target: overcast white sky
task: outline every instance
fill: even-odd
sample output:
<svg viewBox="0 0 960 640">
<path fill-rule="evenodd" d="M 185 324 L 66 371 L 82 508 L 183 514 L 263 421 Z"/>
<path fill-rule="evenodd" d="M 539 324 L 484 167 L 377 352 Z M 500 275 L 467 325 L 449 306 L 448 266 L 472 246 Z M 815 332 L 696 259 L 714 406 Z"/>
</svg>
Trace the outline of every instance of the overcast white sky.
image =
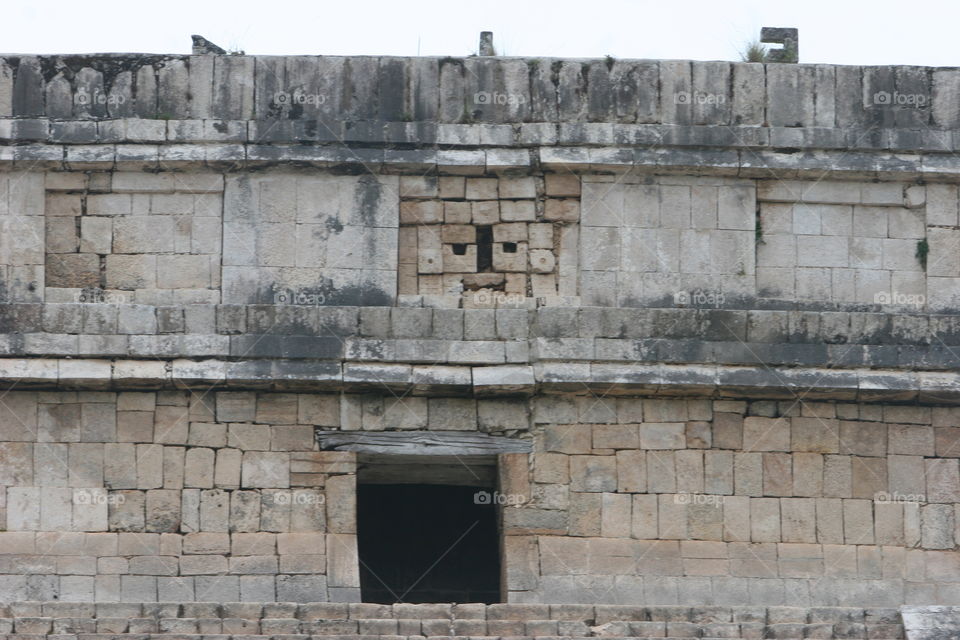
<svg viewBox="0 0 960 640">
<path fill-rule="evenodd" d="M 800 0 L 604 0 L 554 1 L 495 0 L 397 1 L 357 0 L 326 1 L 170 0 L 155 3 L 107 0 L 90 3 L 73 0 L 15 1 L 5 5 L 0 50 L 10 53 L 77 53 L 108 52 L 189 53 L 191 34 L 198 33 L 224 47 L 261 55 L 467 55 L 475 51 L 480 30 L 493 30 L 499 54 L 538 57 L 594 57 L 735 60 L 746 42 L 758 36 L 761 26 L 787 26 L 800 28 L 800 61 L 845 64 L 907 64 L 956 67 L 960 62 L 960 50 L 956 49 L 960 4 L 957 0 L 898 1 Z"/>
</svg>

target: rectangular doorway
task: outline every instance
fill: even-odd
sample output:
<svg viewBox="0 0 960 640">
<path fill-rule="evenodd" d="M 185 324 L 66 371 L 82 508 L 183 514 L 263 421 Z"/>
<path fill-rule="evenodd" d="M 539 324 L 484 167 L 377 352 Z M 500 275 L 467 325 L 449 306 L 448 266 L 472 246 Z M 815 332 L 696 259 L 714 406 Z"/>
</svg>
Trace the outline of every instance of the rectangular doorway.
<svg viewBox="0 0 960 640">
<path fill-rule="evenodd" d="M 358 462 L 357 524 L 361 598 L 366 603 L 395 603 L 500 602 L 500 559 L 497 508 L 490 499 L 495 487 L 495 460 L 491 468 L 488 461 L 440 460 L 436 457 L 410 456 L 364 456 Z"/>
</svg>

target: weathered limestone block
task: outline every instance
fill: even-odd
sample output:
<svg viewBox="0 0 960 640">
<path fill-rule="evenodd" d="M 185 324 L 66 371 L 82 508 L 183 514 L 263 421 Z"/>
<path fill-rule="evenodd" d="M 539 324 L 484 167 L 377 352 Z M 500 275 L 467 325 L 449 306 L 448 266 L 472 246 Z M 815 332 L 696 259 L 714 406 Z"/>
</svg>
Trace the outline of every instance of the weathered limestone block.
<svg viewBox="0 0 960 640">
<path fill-rule="evenodd" d="M 333 587 L 359 587 L 359 579 L 357 557 L 356 536 L 352 534 L 328 534 L 327 547 L 328 568 L 327 575 L 328 584 Z"/>
<path fill-rule="evenodd" d="M 953 548 L 954 544 L 955 518 L 954 511 L 949 505 L 939 504 L 929 504 L 921 507 L 921 524 L 922 546 L 929 549 L 940 549 Z"/>
<path fill-rule="evenodd" d="M 201 490 L 199 496 L 199 531 L 223 532 L 229 530 L 230 520 L 231 493 L 221 490 Z"/>
<path fill-rule="evenodd" d="M 844 542 L 848 544 L 872 544 L 874 540 L 873 510 L 871 501 L 865 500 L 843 500 L 843 509 Z"/>
<path fill-rule="evenodd" d="M 631 498 L 627 495 L 612 493 L 603 493 L 601 504 L 601 537 L 625 538 L 630 536 L 632 518 L 631 513 Z"/>
<path fill-rule="evenodd" d="M 232 423 L 228 425 L 228 446 L 246 451 L 266 451 L 270 449 L 271 429 L 263 425 L 239 423 Z"/>
<path fill-rule="evenodd" d="M 725 449 L 741 449 L 742 445 L 743 431 L 743 417 L 737 414 L 723 412 L 714 414 L 713 425 L 713 442 L 715 447 Z"/>
<path fill-rule="evenodd" d="M 743 449 L 747 451 L 790 451 L 790 421 L 783 419 L 774 419 L 755 417 L 746 417 L 743 423 Z"/>
<path fill-rule="evenodd" d="M 330 477 L 327 482 L 326 493 L 326 520 L 330 533 L 347 534 L 352 534 L 356 532 L 356 478 L 352 475 L 339 475 Z"/>
<path fill-rule="evenodd" d="M 685 447 L 686 440 L 685 435 L 685 426 L 683 422 L 667 423 L 648 422 L 640 425 L 640 442 L 642 448 L 663 450 L 670 449 L 681 449 Z"/>
<path fill-rule="evenodd" d="M 779 542 L 781 538 L 780 500 L 765 498 L 752 499 L 750 505 L 751 540 L 755 542 Z"/>
<path fill-rule="evenodd" d="M 631 529 L 631 537 L 641 539 L 654 539 L 658 537 L 659 526 L 658 519 L 658 496 L 637 494 L 632 496 Z"/>
<path fill-rule="evenodd" d="M 260 494 L 255 491 L 230 491 L 229 527 L 230 531 L 250 532 L 250 533 L 259 531 L 261 527 L 261 511 L 263 507 Z"/>
<path fill-rule="evenodd" d="M 569 519 L 569 532 L 571 536 L 600 536 L 600 517 L 602 506 L 602 496 L 598 493 L 591 493 L 571 492 L 570 496 Z"/>
<path fill-rule="evenodd" d="M 571 456 L 570 461 L 571 487 L 572 491 L 603 492 L 616 492 L 617 484 L 616 458 L 610 456 Z"/>
<path fill-rule="evenodd" d="M 154 489 L 146 492 L 146 501 L 145 505 L 146 519 L 145 527 L 148 532 L 174 532 L 180 530 L 181 500 L 180 492 L 175 490 Z"/>
<path fill-rule="evenodd" d="M 643 493 L 646 489 L 646 457 L 644 451 L 635 451 L 625 450 L 616 452 L 616 462 L 618 486 L 617 491 L 628 493 Z"/>
<path fill-rule="evenodd" d="M 186 451 L 184 463 L 184 477 L 183 482 L 184 486 L 192 488 L 212 488 L 214 484 L 215 461 L 216 455 L 214 449 L 191 447 Z"/>
</svg>

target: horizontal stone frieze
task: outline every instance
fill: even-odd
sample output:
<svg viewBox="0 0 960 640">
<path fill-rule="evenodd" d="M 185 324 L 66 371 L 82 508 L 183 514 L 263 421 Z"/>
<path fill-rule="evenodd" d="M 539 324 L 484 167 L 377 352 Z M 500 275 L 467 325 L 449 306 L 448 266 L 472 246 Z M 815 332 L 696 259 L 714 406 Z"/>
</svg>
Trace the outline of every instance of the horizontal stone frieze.
<svg viewBox="0 0 960 640">
<path fill-rule="evenodd" d="M 747 178 L 770 178 L 772 170 L 779 179 L 828 176 L 857 179 L 878 178 L 908 180 L 921 178 L 955 182 L 960 178 L 960 171 L 953 159 L 953 149 L 940 154 L 911 148 L 885 148 L 873 151 L 843 149 L 819 149 L 800 154 L 778 149 L 757 149 L 685 147 L 650 145 L 640 147 L 532 146 L 528 148 L 491 147 L 435 149 L 420 148 L 405 150 L 331 145 L 181 144 L 177 145 L 137 144 L 118 145 L 108 144 L 74 145 L 32 143 L 14 146 L 0 146 L 0 168 L 72 170 L 159 170 L 204 168 L 233 171 L 293 164 L 335 170 L 355 171 L 359 166 L 368 172 L 436 171 L 456 176 L 529 169 L 536 164 L 549 170 L 590 171 L 622 171 L 630 169 L 643 172 L 698 174 L 709 170 L 713 175 L 736 176 Z"/>
<path fill-rule="evenodd" d="M 242 145 L 262 159 L 282 159 L 288 153 L 343 149 L 346 157 L 379 147 L 396 150 L 398 158 L 413 149 L 403 149 L 402 144 L 420 149 L 527 148 L 596 148 L 609 158 L 631 149 L 652 150 L 676 147 L 779 150 L 794 154 L 796 150 L 911 151 L 945 155 L 956 151 L 960 145 L 949 132 L 930 130 L 906 131 L 895 128 L 845 129 L 821 127 L 787 127 L 744 125 L 575 123 L 558 125 L 546 122 L 502 124 L 458 124 L 376 121 L 342 122 L 330 125 L 313 121 L 286 121 L 152 120 L 131 118 L 104 121 L 0 118 L 0 143 L 62 145 L 76 157 L 103 154 L 118 144 L 123 150 L 152 145 L 167 148 L 170 155 L 183 151 L 183 146 L 221 148 Z M 306 149 L 282 146 L 291 144 L 308 145 Z"/>
<path fill-rule="evenodd" d="M 384 349 L 376 358 L 389 357 L 390 348 L 411 348 L 416 344 L 395 344 L 397 340 L 418 341 L 425 350 L 429 342 L 536 340 L 540 358 L 571 358 L 595 348 L 601 360 L 638 356 L 612 356 L 617 349 L 633 345 L 642 350 L 649 346 L 687 340 L 754 345 L 801 345 L 852 350 L 851 345 L 894 347 L 960 347 L 960 316 L 952 313 L 900 313 L 883 310 L 883 305 L 824 305 L 807 309 L 801 303 L 747 298 L 741 307 L 592 307 L 566 303 L 563 298 L 542 298 L 549 306 L 536 307 L 531 297 L 515 307 L 449 309 L 445 296 L 407 296 L 399 302 L 416 306 L 379 307 L 248 304 L 116 304 L 95 302 L 73 303 L 12 303 L 0 305 L 0 355 L 40 354 L 69 355 L 147 355 L 136 350 L 149 349 L 154 356 L 166 349 L 175 354 L 256 356 L 243 348 L 261 349 L 280 358 L 278 339 L 322 338 L 333 353 L 339 344 L 351 358 L 360 359 L 364 349 Z M 737 304 L 732 295 L 723 304 Z M 80 293 L 79 289 L 63 289 L 68 293 Z"/>
<path fill-rule="evenodd" d="M 341 363 L 279 360 L 261 361 L 186 360 L 33 359 L 0 358 L 0 385 L 7 388 L 68 389 L 155 389 L 211 387 L 245 389 L 364 392 L 374 390 L 421 394 L 442 392 L 469 395 L 529 395 L 540 392 L 601 393 L 611 395 L 700 396 L 723 398 L 790 398 L 802 393 L 807 398 L 870 402 L 921 402 L 945 404 L 960 402 L 960 374 L 954 372 L 904 371 L 885 369 L 709 365 L 539 362 L 531 366 L 503 365 L 475 366 L 425 365 L 401 365 L 385 363 Z"/>
</svg>

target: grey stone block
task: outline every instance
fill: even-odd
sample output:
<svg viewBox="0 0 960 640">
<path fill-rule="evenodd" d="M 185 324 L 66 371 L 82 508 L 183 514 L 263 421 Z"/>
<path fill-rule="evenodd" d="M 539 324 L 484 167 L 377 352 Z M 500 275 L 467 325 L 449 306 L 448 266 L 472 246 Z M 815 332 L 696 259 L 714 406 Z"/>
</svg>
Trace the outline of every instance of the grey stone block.
<svg viewBox="0 0 960 640">
<path fill-rule="evenodd" d="M 108 334 L 117 332 L 117 326 L 118 306 L 110 304 L 100 304 L 95 303 L 83 305 L 83 330 L 85 333 L 98 334 Z"/>
<path fill-rule="evenodd" d="M 124 334 L 153 334 L 157 333 L 158 327 L 157 319 L 155 311 L 155 307 L 146 305 L 121 305 L 118 311 L 118 321 L 117 332 Z"/>
<path fill-rule="evenodd" d="M 80 333 L 82 330 L 82 305 L 76 304 L 66 304 L 48 303 L 43 306 L 43 330 L 50 333 Z"/>
<path fill-rule="evenodd" d="M 92 356 L 123 356 L 127 354 L 128 350 L 128 337 L 124 335 L 80 335 L 78 342 L 78 352 L 81 354 L 88 354 Z"/>
<path fill-rule="evenodd" d="M 174 307 L 162 306 L 156 308 L 157 323 L 158 333 L 183 333 L 185 329 L 184 307 L 176 306 Z"/>
<path fill-rule="evenodd" d="M 420 338 L 429 337 L 432 332 L 432 326 L 433 310 L 418 308 L 398 308 L 391 309 L 391 329 L 393 337 L 400 338 Z"/>
<path fill-rule="evenodd" d="M 433 312 L 433 337 L 444 340 L 460 340 L 464 339 L 464 320 L 466 310 L 456 309 L 435 309 Z"/>
<path fill-rule="evenodd" d="M 463 313 L 464 335 L 464 340 L 498 340 L 496 322 L 496 309 L 465 309 Z"/>
<path fill-rule="evenodd" d="M 30 331 L 42 326 L 42 318 L 43 312 L 42 305 L 36 304 L 5 304 L 0 307 L 0 329 L 4 332 L 25 332 Z"/>
<path fill-rule="evenodd" d="M 130 355 L 147 356 L 173 356 L 180 354 L 180 345 L 179 336 L 173 335 L 160 336 L 144 335 L 131 335 L 129 338 L 129 349 Z"/>
<path fill-rule="evenodd" d="M 528 334 L 528 328 L 527 311 L 519 309 L 498 309 L 496 312 L 496 331 L 498 339 L 519 339 L 526 338 Z"/>
<path fill-rule="evenodd" d="M 451 342 L 439 340 L 395 340 L 394 344 L 395 348 L 392 355 L 394 359 L 407 362 L 433 364 L 447 361 Z"/>
<path fill-rule="evenodd" d="M 29 333 L 23 335 L 22 352 L 29 355 L 61 355 L 72 356 L 78 354 L 78 339 L 77 335 L 57 334 Z"/>
<path fill-rule="evenodd" d="M 349 336 L 357 334 L 360 321 L 360 308 L 349 306 L 342 306 L 338 307 L 321 307 L 317 309 L 317 330 L 319 335 Z"/>
<path fill-rule="evenodd" d="M 505 362 L 506 358 L 505 346 L 502 342 L 484 341 L 473 341 L 469 342 L 454 342 L 449 345 L 448 360 L 451 364 L 500 364 Z"/>
<path fill-rule="evenodd" d="M 385 338 L 389 337 L 390 327 L 390 308 L 384 307 L 362 307 L 359 312 L 359 327 L 360 335 L 367 337 L 380 338 Z"/>
<path fill-rule="evenodd" d="M 578 322 L 578 310 L 564 307 L 546 307 L 538 309 L 536 316 L 537 323 L 535 335 L 549 338 L 570 337 L 579 335 Z"/>
<path fill-rule="evenodd" d="M 246 308 L 240 305 L 217 305 L 216 310 L 216 317 L 217 333 L 233 335 L 242 333 L 246 331 Z"/>
<path fill-rule="evenodd" d="M 733 340 L 747 340 L 747 312 L 739 311 L 713 310 L 701 310 L 698 312 L 700 327 L 699 336 L 706 340 L 728 341 Z"/>
<path fill-rule="evenodd" d="M 195 304 L 184 306 L 184 330 L 188 333 L 203 334 L 212 335 L 218 333 L 216 323 L 216 313 L 217 309 L 215 305 Z"/>
</svg>

